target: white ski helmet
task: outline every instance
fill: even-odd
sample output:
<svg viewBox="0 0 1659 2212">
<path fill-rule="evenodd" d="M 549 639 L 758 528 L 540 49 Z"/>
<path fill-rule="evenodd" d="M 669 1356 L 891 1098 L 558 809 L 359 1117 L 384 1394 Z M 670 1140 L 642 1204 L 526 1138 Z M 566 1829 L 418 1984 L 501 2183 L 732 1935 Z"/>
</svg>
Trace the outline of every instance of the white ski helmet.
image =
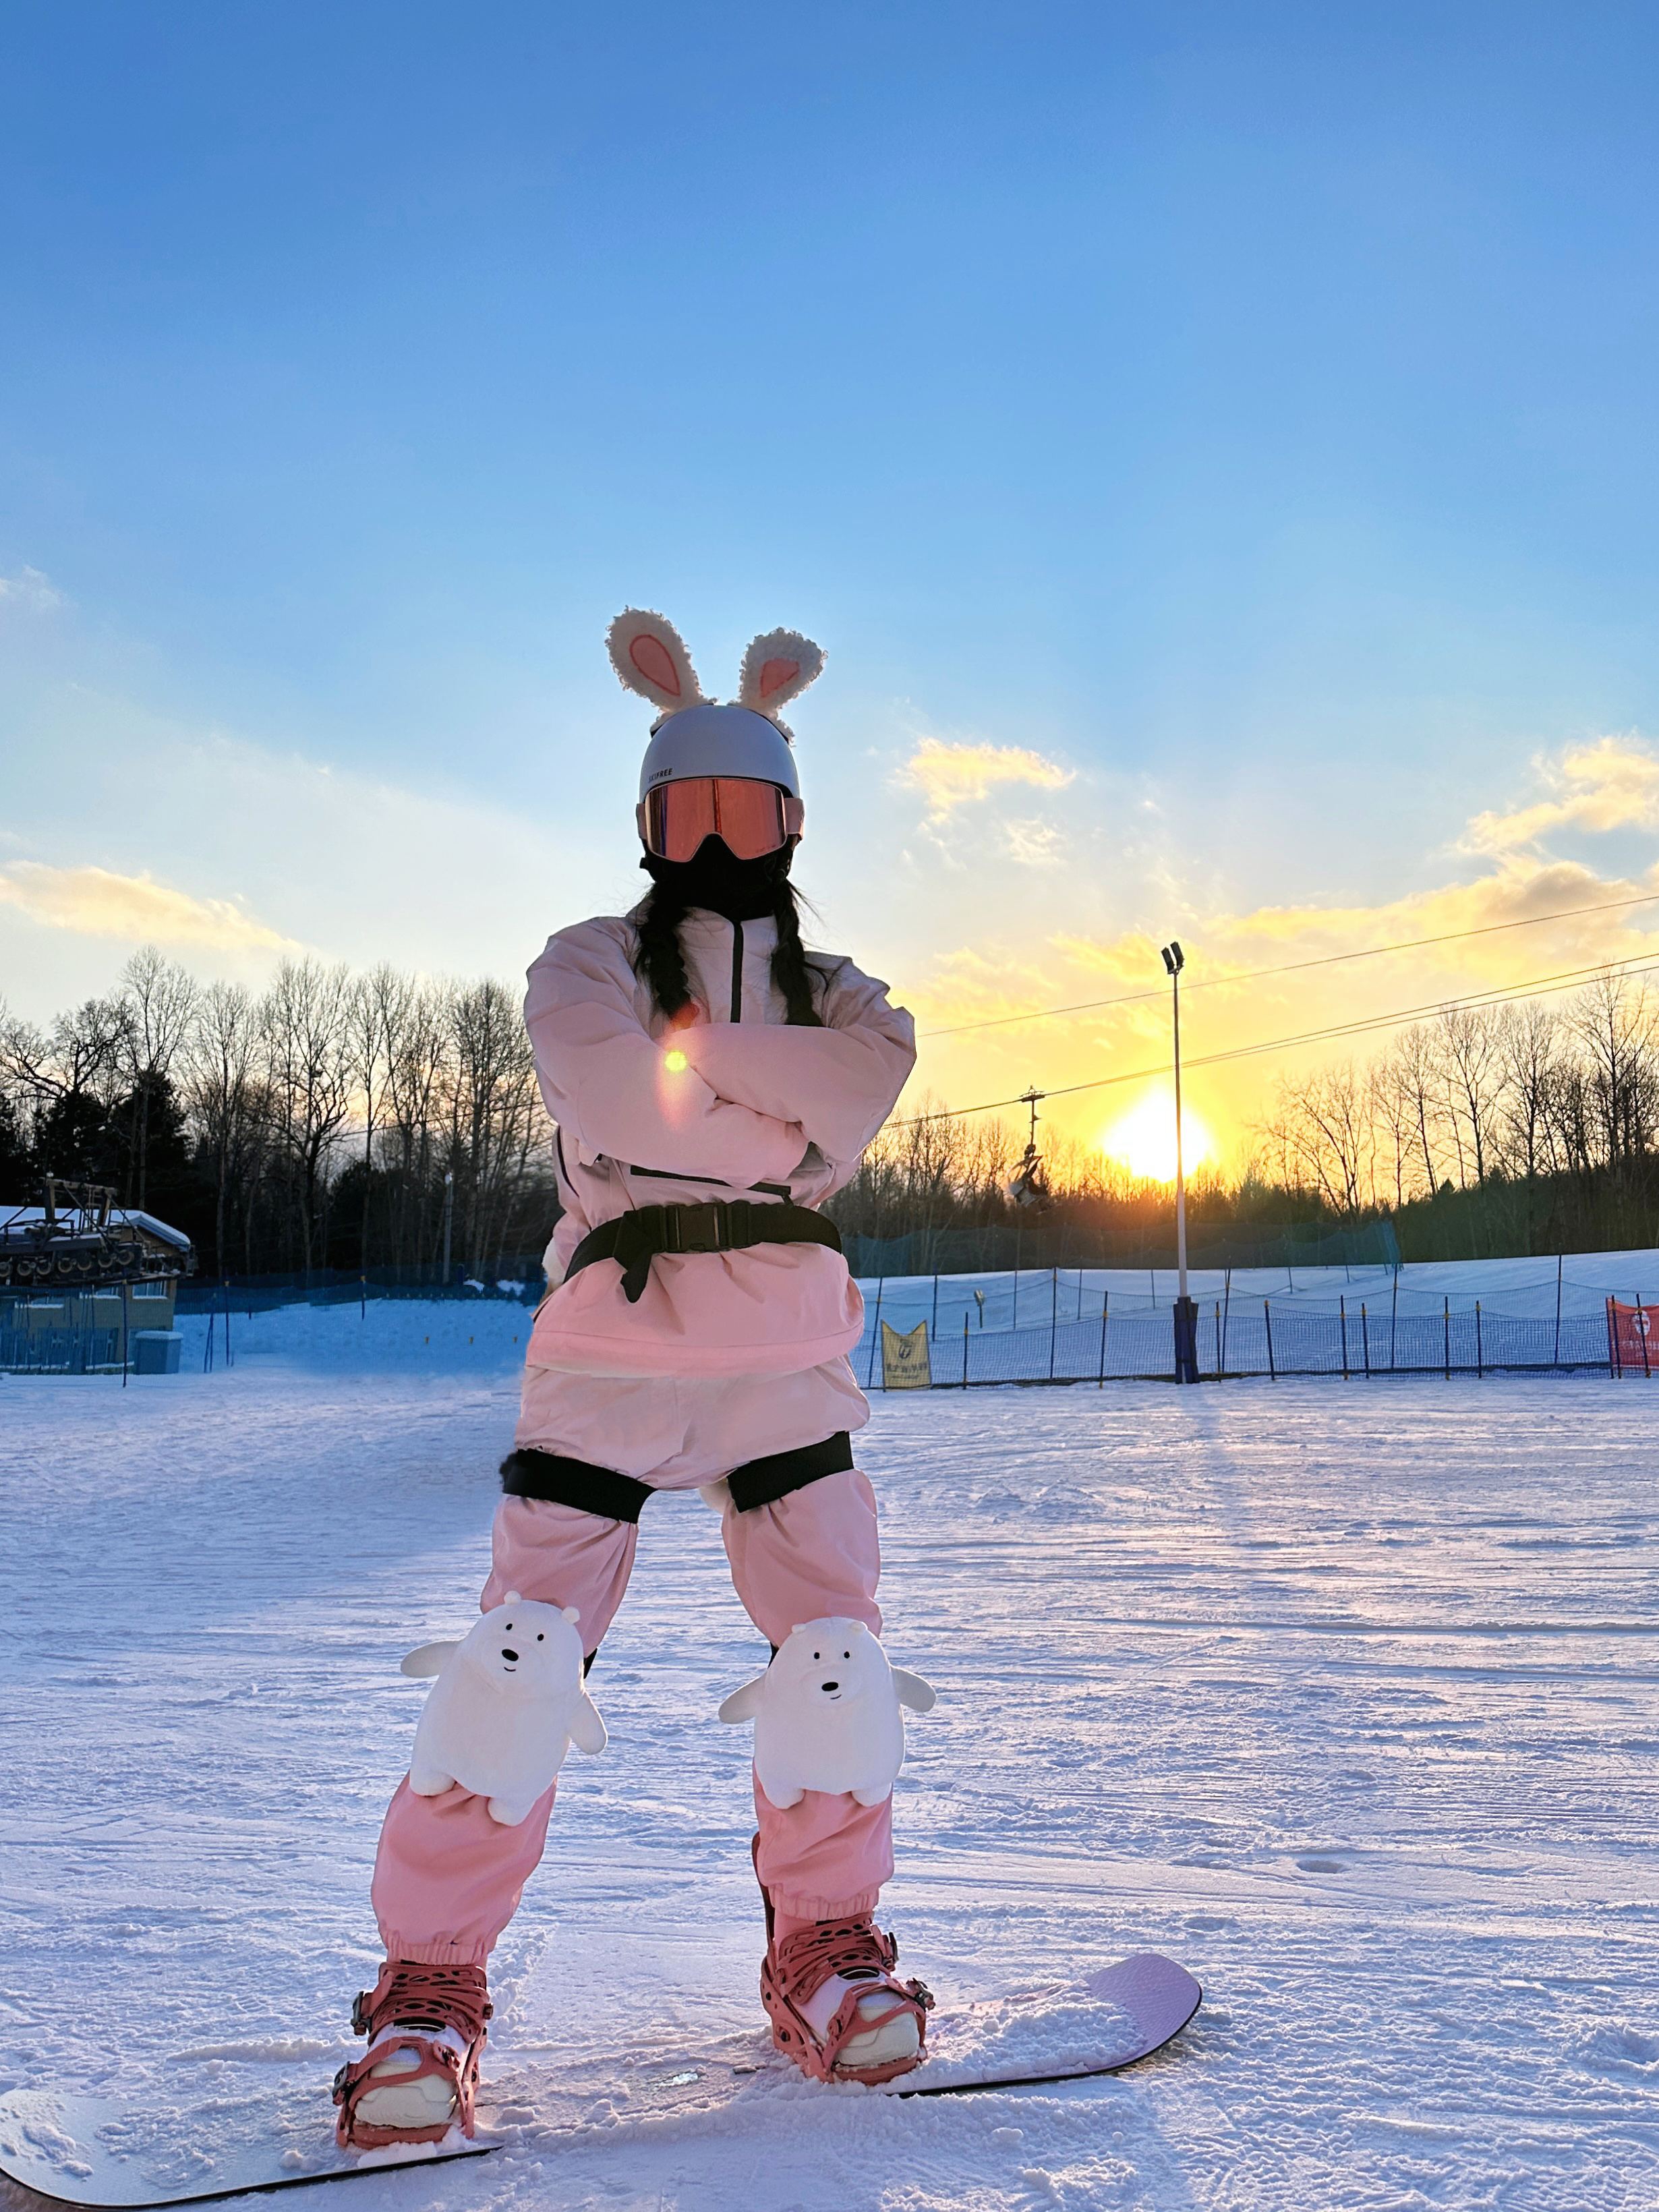
<svg viewBox="0 0 1659 2212">
<path fill-rule="evenodd" d="M 628 609 L 613 620 L 606 637 L 610 656 L 622 684 L 665 710 L 654 726 L 641 768 L 639 792 L 641 805 L 651 789 L 684 778 L 726 777 L 769 782 L 798 800 L 801 794 L 791 733 L 775 711 L 803 691 L 821 673 L 825 656 L 818 646 L 792 630 L 778 629 L 754 638 L 743 658 L 738 702 L 717 703 L 703 696 L 686 647 L 672 625 L 656 612 Z"/>
</svg>

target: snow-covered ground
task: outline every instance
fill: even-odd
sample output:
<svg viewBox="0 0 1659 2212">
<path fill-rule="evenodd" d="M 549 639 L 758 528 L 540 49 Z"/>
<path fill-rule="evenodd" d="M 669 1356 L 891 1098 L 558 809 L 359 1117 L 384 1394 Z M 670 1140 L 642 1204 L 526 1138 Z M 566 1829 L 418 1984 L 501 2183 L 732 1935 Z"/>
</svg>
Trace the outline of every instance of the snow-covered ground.
<svg viewBox="0 0 1659 2212">
<path fill-rule="evenodd" d="M 728 1589 L 714 1520 L 694 1498 L 660 1499 L 646 1515 L 637 1579 L 592 1677 L 611 1747 L 568 1769 L 550 1852 L 497 1958 L 489 2075 L 509 2144 L 483 2165 L 392 2172 L 353 2185 L 358 2212 L 693 2212 L 1027 2208 L 1292 2212 L 1495 2206 L 1581 2212 L 1659 2204 L 1659 1395 L 1639 1382 L 1540 1381 L 1080 1387 L 878 1399 L 861 1451 L 884 1500 L 890 1648 L 940 1686 L 899 1786 L 900 1869 L 884 1912 L 945 2009 L 1080 1977 L 1141 1947 L 1172 1953 L 1204 1980 L 1206 2008 L 1171 2051 L 1115 2081 L 921 2105 L 757 2082 L 722 2111 L 683 2081 L 712 2057 L 761 2057 L 757 1911 L 747 1867 L 746 1732 L 720 1728 L 713 1708 L 765 1655 Z M 238 1339 L 236 1366 L 161 1380 L 0 1379 L 0 2086 L 48 2081 L 172 2110 L 281 2081 L 322 2102 L 351 1997 L 376 1963 L 366 1882 L 381 1808 L 406 1758 L 422 1690 L 397 1674 L 403 1650 L 464 1626 L 484 1566 L 495 1467 L 511 1438 L 516 1309 L 458 1309 L 435 1330 L 408 1306 L 373 1360 L 356 1310 L 267 1316 Z"/>
</svg>

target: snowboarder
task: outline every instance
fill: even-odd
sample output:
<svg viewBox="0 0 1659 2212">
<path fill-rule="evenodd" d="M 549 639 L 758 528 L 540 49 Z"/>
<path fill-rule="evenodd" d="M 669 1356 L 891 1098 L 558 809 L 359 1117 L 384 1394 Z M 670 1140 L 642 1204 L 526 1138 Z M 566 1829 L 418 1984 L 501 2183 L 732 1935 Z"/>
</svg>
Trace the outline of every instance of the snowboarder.
<svg viewBox="0 0 1659 2212">
<path fill-rule="evenodd" d="M 550 1253 L 550 1291 L 530 1340 L 514 1449 L 504 1464 L 483 1611 L 515 1595 L 577 1613 L 589 1666 L 627 1587 L 641 1509 L 656 1490 L 697 1487 L 720 1509 L 733 1582 L 749 1615 L 775 1650 L 799 1624 L 833 1619 L 880 1630 L 876 1501 L 849 1443 L 869 1414 L 847 1358 L 862 1334 L 862 1305 L 821 1203 L 850 1176 L 914 1065 L 914 1024 L 851 960 L 804 951 L 789 871 L 805 818 L 792 738 L 778 714 L 821 671 L 821 650 L 786 630 L 756 638 L 744 656 L 737 703 L 706 701 L 681 638 L 660 616 L 629 610 L 611 626 L 608 647 L 620 681 L 659 708 L 641 772 L 637 822 L 652 889 L 634 913 L 561 930 L 530 969 L 526 1014 L 556 1143 L 562 1214 Z M 387 1810 L 372 1891 L 387 1962 L 353 2014 L 370 2047 L 337 2077 L 340 2142 L 359 2148 L 469 2133 L 487 2017 L 486 1962 L 542 1853 L 555 1787 L 512 1826 L 459 1784 L 422 1796 L 404 1780 Z M 895 1975 L 896 1947 L 872 1917 L 891 1866 L 891 1802 L 811 1791 L 781 1808 L 757 1788 L 753 1854 L 767 1923 L 760 1992 L 779 2047 L 814 2078 L 886 2081 L 920 2062 L 931 1996 Z"/>
</svg>

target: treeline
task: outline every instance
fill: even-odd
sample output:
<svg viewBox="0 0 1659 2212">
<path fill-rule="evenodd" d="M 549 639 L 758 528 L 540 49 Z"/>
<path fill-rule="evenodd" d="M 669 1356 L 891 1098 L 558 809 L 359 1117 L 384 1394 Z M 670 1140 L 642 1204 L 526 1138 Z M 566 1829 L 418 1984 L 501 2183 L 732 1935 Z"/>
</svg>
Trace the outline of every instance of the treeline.
<svg viewBox="0 0 1659 2212">
<path fill-rule="evenodd" d="M 44 1030 L 0 1011 L 0 1201 L 35 1202 L 46 1174 L 100 1182 L 191 1234 L 210 1273 L 438 1266 L 448 1241 L 452 1264 L 485 1279 L 504 1257 L 540 1252 L 559 1213 L 548 1125 L 516 997 L 494 981 L 434 983 L 381 965 L 364 975 L 307 960 L 283 963 L 265 993 L 197 980 L 149 947 L 130 960 L 114 992 L 59 1016 Z M 1201 1169 L 1188 1188 L 1188 1227 L 1196 1243 L 1287 1226 L 1316 1233 L 1389 1218 L 1407 1260 L 1607 1249 L 1659 1243 L 1659 1002 L 1638 977 L 1610 971 L 1556 1011 L 1534 1005 L 1454 1011 L 1403 1031 L 1375 1058 L 1283 1079 L 1237 1176 Z M 844 1231 L 877 1239 L 1017 1226 L 1034 1242 L 1135 1239 L 1164 1249 L 1174 1240 L 1171 1190 L 1072 1141 L 1043 1145 L 1044 1204 L 1021 1208 L 1010 1194 L 1027 1138 L 1025 1126 L 985 1117 L 940 1118 L 939 1102 L 924 1097 L 880 1134 L 829 1209 Z"/>
<path fill-rule="evenodd" d="M 1068 1246 L 1081 1252 L 1091 1238 L 1139 1239 L 1149 1247 L 1172 1244 L 1174 1207 L 1170 1184 L 1134 1174 L 1122 1163 L 1070 1139 L 1037 1139 L 1045 1194 L 1037 1204 L 1018 1205 L 1011 1190 L 1023 1164 L 1029 1133 L 1026 1124 L 980 1116 L 949 1117 L 940 1101 L 926 1095 L 880 1133 L 866 1152 L 857 1174 L 827 1207 L 844 1232 L 884 1240 L 917 1236 L 946 1237 L 954 1231 L 1022 1229 L 1034 1250 Z M 1328 1208 L 1315 1189 L 1269 1183 L 1253 1161 L 1237 1182 L 1205 1164 L 1188 1182 L 1188 1227 L 1212 1236 L 1272 1225 L 1330 1226 Z"/>
<path fill-rule="evenodd" d="M 1659 1243 L 1659 1003 L 1639 978 L 1611 970 L 1556 1010 L 1534 1005 L 1454 1010 L 1407 1030 L 1370 1062 L 1338 1064 L 1283 1080 L 1236 1176 L 1201 1169 L 1188 1185 L 1188 1227 L 1194 1242 L 1249 1237 L 1269 1224 L 1314 1232 L 1356 1229 L 1389 1217 L 1407 1260 L 1628 1248 Z M 880 1238 L 1011 1225 L 1021 1218 L 1008 1193 L 1025 1142 L 1024 1127 L 990 1120 L 911 1118 L 883 1132 L 830 1209 L 844 1230 Z M 1044 1164 L 1050 1192 L 1041 1241 L 1141 1238 L 1148 1248 L 1173 1249 L 1172 1191 L 1090 1151 L 1066 1142 L 1047 1151 Z M 939 1110 L 930 1099 L 914 1109 L 919 1118 Z"/>
<path fill-rule="evenodd" d="M 1406 1258 L 1454 1257 L 1638 1247 L 1659 1242 L 1659 1002 L 1640 978 L 1610 969 L 1556 1010 L 1537 1004 L 1453 1010 L 1407 1030 L 1369 1062 L 1334 1065 L 1279 1083 L 1274 1109 L 1260 1127 L 1257 1171 L 1262 1178 L 1311 1195 L 1335 1219 L 1389 1212 Z"/>
<path fill-rule="evenodd" d="M 0 1009 L 0 1199 L 34 1202 L 47 1174 L 94 1182 L 190 1233 L 206 1270 L 229 1273 L 441 1265 L 448 1237 L 451 1263 L 484 1277 L 506 1255 L 540 1251 L 558 1214 L 547 1125 L 518 1001 L 500 983 L 425 981 L 383 964 L 363 975 L 309 959 L 285 962 L 262 994 L 223 981 L 204 986 L 151 947 L 129 960 L 115 991 L 60 1015 L 44 1030 Z"/>
</svg>

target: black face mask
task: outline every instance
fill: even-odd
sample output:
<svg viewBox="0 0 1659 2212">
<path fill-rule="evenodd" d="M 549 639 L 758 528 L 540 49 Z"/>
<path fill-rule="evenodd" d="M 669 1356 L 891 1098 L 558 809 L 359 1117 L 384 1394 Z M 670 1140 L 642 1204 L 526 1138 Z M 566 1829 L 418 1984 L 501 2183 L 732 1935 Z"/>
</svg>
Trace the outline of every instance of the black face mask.
<svg viewBox="0 0 1659 2212">
<path fill-rule="evenodd" d="M 796 841 L 793 838 L 782 847 L 754 860 L 738 860 L 718 835 L 707 836 L 690 862 L 675 862 L 647 852 L 639 863 L 659 887 L 687 907 L 708 909 L 733 922 L 751 921 L 774 914 L 778 888 L 788 877 Z"/>
</svg>

